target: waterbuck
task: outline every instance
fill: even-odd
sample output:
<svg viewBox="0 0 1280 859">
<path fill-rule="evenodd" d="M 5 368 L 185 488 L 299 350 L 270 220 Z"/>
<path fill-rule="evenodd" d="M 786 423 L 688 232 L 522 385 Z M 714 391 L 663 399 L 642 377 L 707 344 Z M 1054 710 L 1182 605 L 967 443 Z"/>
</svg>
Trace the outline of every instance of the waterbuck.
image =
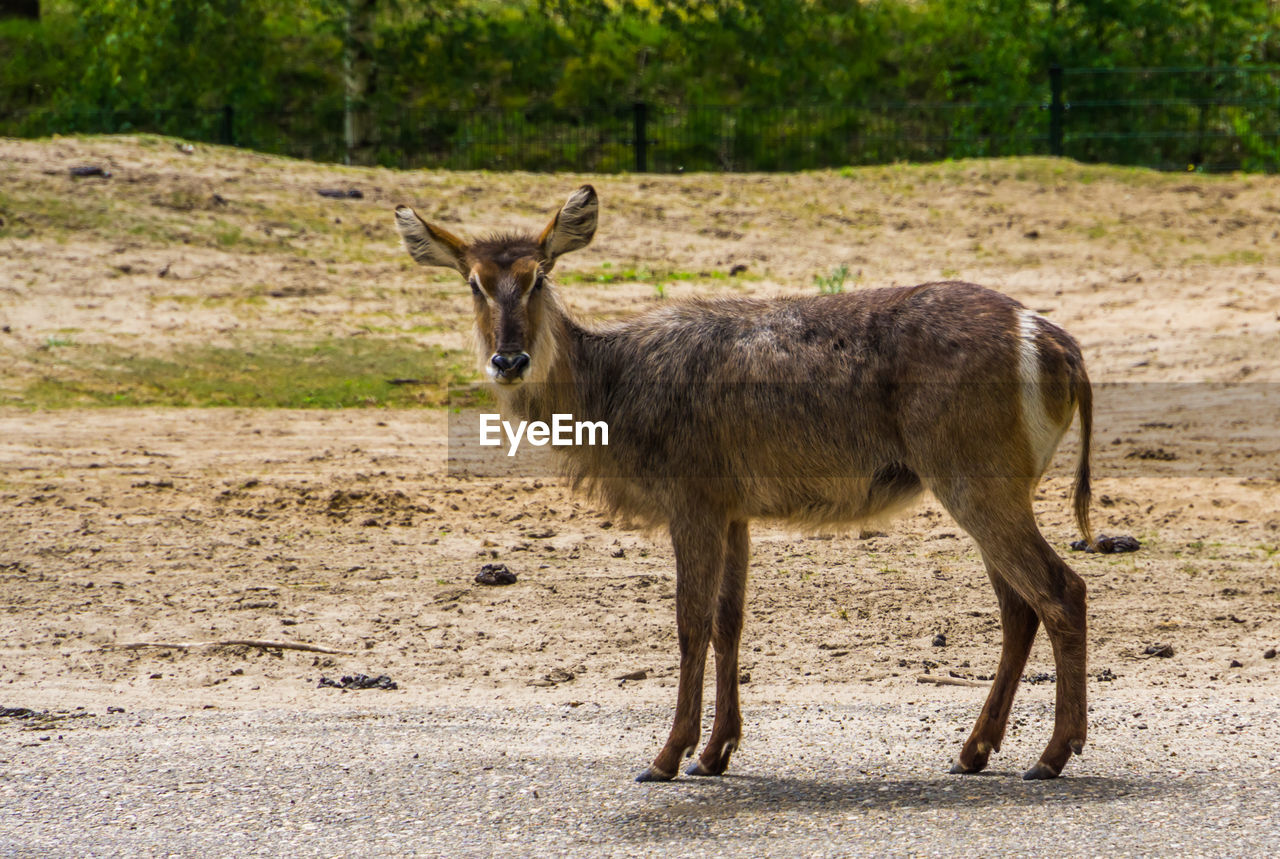
<svg viewBox="0 0 1280 859">
<path fill-rule="evenodd" d="M 670 303 L 617 323 L 588 327 L 563 306 L 549 274 L 560 256 L 588 245 L 597 226 L 598 199 L 591 185 L 576 190 L 539 235 L 504 234 L 469 242 L 426 222 L 409 207 L 396 208 L 396 223 L 409 253 L 419 264 L 455 268 L 468 283 L 474 298 L 476 351 L 505 417 L 550 422 L 557 413 L 609 424 L 609 446 L 564 448 L 568 474 L 613 512 L 669 531 L 675 554 L 680 673 L 674 722 L 668 740 L 638 781 L 670 780 L 699 741 L 703 682 L 708 644 L 715 650 L 716 698 L 713 732 L 689 775 L 722 775 L 741 739 L 738 654 L 749 552 L 748 522 L 760 518 L 807 526 L 844 526 L 884 515 L 929 489 L 978 545 L 1000 605 L 1003 634 L 1001 659 L 989 697 L 951 772 L 978 773 L 1001 744 L 1017 685 L 1040 623 L 1051 640 L 1057 675 L 1055 727 L 1048 745 L 1025 779 L 1055 778 L 1086 740 L 1086 587 L 1043 538 L 1032 513 L 1032 494 L 1076 411 L 1080 414 L 1081 450 L 1074 481 L 1074 513 L 1089 542 L 1091 389 L 1079 347 L 1067 333 L 1004 295 L 968 283 L 937 283 L 826 296 L 761 299 L 723 299 Z"/>
</svg>

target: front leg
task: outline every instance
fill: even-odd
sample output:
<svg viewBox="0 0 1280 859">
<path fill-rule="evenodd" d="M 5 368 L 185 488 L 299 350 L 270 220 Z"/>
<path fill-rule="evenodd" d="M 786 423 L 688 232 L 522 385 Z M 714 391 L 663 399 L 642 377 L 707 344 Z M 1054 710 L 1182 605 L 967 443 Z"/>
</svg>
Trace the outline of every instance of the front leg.
<svg viewBox="0 0 1280 859">
<path fill-rule="evenodd" d="M 705 663 L 713 625 L 713 614 L 724 567 L 727 520 L 709 515 L 705 511 L 698 515 L 673 518 L 670 528 L 676 560 L 677 627 L 680 651 L 680 670 L 675 717 L 668 740 L 649 768 L 637 777 L 637 781 L 668 781 L 676 775 L 682 759 L 693 753 L 700 736 L 701 708 Z"/>
<path fill-rule="evenodd" d="M 713 643 L 716 661 L 716 705 L 714 725 L 706 747 L 698 760 L 685 771 L 690 775 L 721 775 L 726 771 L 731 756 L 741 741 L 742 723 L 739 699 L 739 644 L 744 620 L 745 594 L 749 555 L 749 534 L 747 520 L 731 522 L 728 529 L 724 573 L 720 586 L 713 630 Z"/>
</svg>

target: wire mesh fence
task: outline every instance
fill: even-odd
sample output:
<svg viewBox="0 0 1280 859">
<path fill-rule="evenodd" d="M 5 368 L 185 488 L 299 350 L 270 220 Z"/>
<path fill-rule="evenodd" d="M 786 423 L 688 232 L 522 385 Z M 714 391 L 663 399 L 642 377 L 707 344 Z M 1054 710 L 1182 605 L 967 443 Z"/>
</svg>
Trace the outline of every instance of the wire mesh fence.
<svg viewBox="0 0 1280 859">
<path fill-rule="evenodd" d="M 0 133 L 19 136 L 77 133 L 152 132 L 322 161 L 365 163 L 411 168 L 610 172 L 777 171 L 969 157 L 1056 154 L 1081 160 L 1174 169 L 1280 171 L 1280 67 L 1225 68 L 1053 69 L 1031 98 L 1007 101 L 903 101 L 777 106 L 678 106 L 646 103 L 626 104 L 613 108 L 433 109 L 370 108 L 359 124 L 369 132 L 354 140 L 346 114 L 338 108 L 291 112 L 240 109 L 231 104 L 214 109 L 34 110 L 0 116 Z"/>
<path fill-rule="evenodd" d="M 1280 68 L 1201 67 L 1197 68 L 1105 69 L 1069 69 L 1064 76 L 1065 126 L 1063 154 L 1083 161 L 1137 164 L 1163 169 L 1242 170 L 1276 173 L 1280 168 Z"/>
</svg>

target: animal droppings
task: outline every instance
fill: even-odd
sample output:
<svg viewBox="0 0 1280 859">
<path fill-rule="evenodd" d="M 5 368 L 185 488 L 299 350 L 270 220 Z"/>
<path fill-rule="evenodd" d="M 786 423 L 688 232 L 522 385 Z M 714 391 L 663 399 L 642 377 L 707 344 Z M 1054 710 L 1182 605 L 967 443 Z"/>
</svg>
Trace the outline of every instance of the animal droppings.
<svg viewBox="0 0 1280 859">
<path fill-rule="evenodd" d="M 1132 552 L 1137 551 L 1141 545 L 1137 539 L 1131 536 L 1116 536 L 1100 535 L 1091 548 L 1084 540 L 1071 542 L 1070 548 L 1075 551 L 1106 554 Z"/>
<path fill-rule="evenodd" d="M 345 690 L 358 690 L 371 689 L 394 690 L 398 689 L 398 684 L 387 675 L 380 675 L 373 677 L 363 674 L 343 676 L 338 682 L 322 676 L 318 684 L 318 688 L 330 687 Z"/>
<path fill-rule="evenodd" d="M 8 718 L 25 719 L 37 717 L 42 715 L 41 711 L 37 711 L 27 708 L 19 707 L 13 708 L 0 708 L 0 718 Z"/>
<path fill-rule="evenodd" d="M 491 563 L 483 565 L 480 571 L 475 578 L 476 583 L 484 585 L 497 586 L 513 584 L 517 582 L 517 575 L 510 571 L 505 564 L 495 564 Z"/>
</svg>

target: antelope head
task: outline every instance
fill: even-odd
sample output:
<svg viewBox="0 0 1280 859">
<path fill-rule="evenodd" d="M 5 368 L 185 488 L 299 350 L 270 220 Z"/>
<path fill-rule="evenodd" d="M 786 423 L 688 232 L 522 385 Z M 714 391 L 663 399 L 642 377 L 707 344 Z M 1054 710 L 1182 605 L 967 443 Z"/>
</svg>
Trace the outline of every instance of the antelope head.
<svg viewBox="0 0 1280 859">
<path fill-rule="evenodd" d="M 470 243 L 422 219 L 414 210 L 404 205 L 396 208 L 396 224 L 410 255 L 421 265 L 447 267 L 458 271 L 470 286 L 473 298 L 478 354 L 485 374 L 498 385 L 516 386 L 531 376 L 544 379 L 557 349 L 551 324 L 563 314 L 547 278 L 560 255 L 587 246 L 597 227 L 598 197 L 590 184 L 576 190 L 540 234 L 498 234 Z"/>
</svg>

